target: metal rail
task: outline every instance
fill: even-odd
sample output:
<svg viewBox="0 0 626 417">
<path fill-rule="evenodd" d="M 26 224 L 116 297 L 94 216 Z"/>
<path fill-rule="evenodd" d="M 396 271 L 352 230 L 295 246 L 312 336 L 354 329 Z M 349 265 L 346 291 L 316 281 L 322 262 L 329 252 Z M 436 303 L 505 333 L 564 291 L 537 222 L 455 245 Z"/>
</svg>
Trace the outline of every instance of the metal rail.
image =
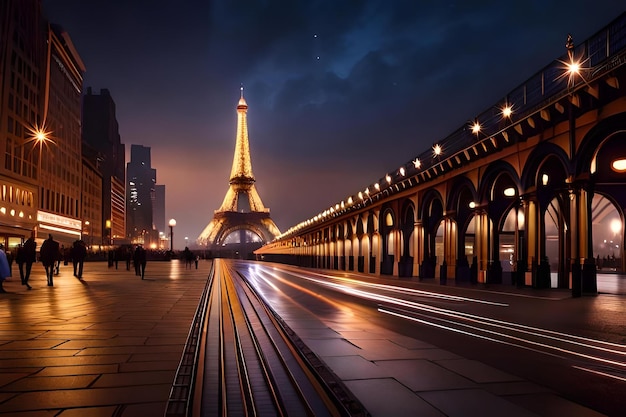
<svg viewBox="0 0 626 417">
<path fill-rule="evenodd" d="M 184 417 L 190 415 L 191 400 L 193 395 L 194 383 L 196 376 L 197 366 L 201 351 L 198 348 L 200 344 L 206 313 L 209 293 L 214 277 L 214 269 L 212 268 L 202 294 L 191 325 L 181 360 L 178 366 L 165 410 L 165 417 Z"/>
<path fill-rule="evenodd" d="M 226 260 L 216 259 L 196 314 L 166 410 L 165 417 L 250 416 L 367 416 L 368 414 L 341 382 L 302 342 L 255 292 L 242 276 Z"/>
</svg>

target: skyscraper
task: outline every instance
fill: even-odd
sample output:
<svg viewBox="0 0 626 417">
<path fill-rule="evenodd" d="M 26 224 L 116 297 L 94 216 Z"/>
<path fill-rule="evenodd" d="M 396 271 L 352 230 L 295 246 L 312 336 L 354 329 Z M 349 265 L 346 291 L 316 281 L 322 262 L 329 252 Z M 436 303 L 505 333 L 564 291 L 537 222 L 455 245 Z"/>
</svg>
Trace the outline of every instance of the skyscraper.
<svg viewBox="0 0 626 417">
<path fill-rule="evenodd" d="M 158 239 L 157 232 L 153 220 L 153 202 L 155 197 L 156 175 L 156 169 L 151 167 L 151 148 L 140 145 L 132 144 L 130 160 L 127 165 L 127 182 L 126 186 L 127 198 L 127 233 L 131 240 L 136 242 L 145 244 L 156 243 Z"/>
<path fill-rule="evenodd" d="M 29 130 L 34 128 L 42 119 L 43 80 L 45 76 L 46 48 L 46 26 L 41 13 L 41 5 L 39 0 L 2 0 L 0 4 L 0 149 L 6 150 L 7 154 L 0 166 L 0 189 L 5 190 L 0 196 L 0 211 L 6 215 L 0 217 L 0 241 L 9 247 L 13 247 L 29 236 L 37 224 L 39 173 L 37 167 L 39 159 L 38 148 Z"/>
<path fill-rule="evenodd" d="M 153 222 L 155 229 L 159 232 L 166 232 L 166 217 L 165 197 L 166 189 L 165 185 L 161 185 L 157 184 L 155 187 L 155 198 L 153 206 Z"/>
<path fill-rule="evenodd" d="M 81 200 L 82 178 L 80 106 L 85 67 L 68 34 L 60 26 L 48 23 L 42 16 L 40 0 L 5 0 L 0 3 L 0 145 L 5 151 L 5 157 L 0 168 L 0 177 L 2 192 L 0 199 L 0 212 L 8 214 L 1 219 L 0 241 L 11 247 L 33 232 L 39 240 L 51 233 L 63 244 L 68 244 L 81 237 Z"/>
<path fill-rule="evenodd" d="M 90 86 L 83 98 L 83 129 L 82 140 L 86 144 L 84 152 L 85 157 L 101 170 L 102 178 L 102 215 L 99 230 L 102 230 L 102 244 L 109 244 L 126 238 L 126 226 L 125 159 L 125 146 L 121 141 L 117 119 L 115 103 L 108 89 L 101 89 L 99 94 L 94 94 Z"/>
</svg>

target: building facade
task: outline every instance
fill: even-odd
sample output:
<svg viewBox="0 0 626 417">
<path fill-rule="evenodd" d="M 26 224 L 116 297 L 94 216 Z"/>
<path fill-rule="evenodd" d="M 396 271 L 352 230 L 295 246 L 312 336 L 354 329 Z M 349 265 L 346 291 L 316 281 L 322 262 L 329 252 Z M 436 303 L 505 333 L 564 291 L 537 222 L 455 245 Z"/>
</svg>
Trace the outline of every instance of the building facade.
<svg viewBox="0 0 626 417">
<path fill-rule="evenodd" d="M 126 237 L 126 213 L 125 172 L 124 168 L 125 158 L 125 146 L 121 141 L 118 122 L 116 118 L 116 108 L 115 103 L 108 89 L 101 89 L 100 94 L 96 94 L 88 87 L 83 99 L 83 111 L 82 120 L 83 128 L 82 139 L 85 146 L 85 156 L 98 167 L 102 175 L 102 214 L 99 225 L 100 235 L 94 235 L 94 238 L 100 237 L 99 244 L 104 245 L 111 244 Z"/>
<path fill-rule="evenodd" d="M 83 228 L 82 233 L 84 241 L 90 250 L 97 250 L 102 241 L 102 219 L 103 215 L 102 204 L 102 175 L 99 169 L 88 159 L 83 157 L 82 206 L 82 216 Z"/>
<path fill-rule="evenodd" d="M 127 203 L 127 234 L 131 241 L 146 245 L 157 244 L 158 240 L 158 231 L 155 230 L 153 219 L 153 204 L 155 197 L 156 175 L 156 169 L 151 167 L 151 151 L 150 147 L 134 144 L 132 144 L 130 160 L 127 165 L 127 185 L 126 189 Z"/>
<path fill-rule="evenodd" d="M 10 247 L 14 247 L 28 237 L 37 226 L 38 192 L 38 155 L 31 131 L 43 120 L 42 109 L 43 86 L 45 78 L 46 34 L 46 24 L 42 17 L 40 1 L 35 0 L 8 0 L 0 3 L 0 149 L 4 149 L 4 157 L 0 166 L 0 242 Z"/>
<path fill-rule="evenodd" d="M 44 79 L 44 90 L 42 118 L 41 124 L 47 137 L 39 146 L 41 159 L 39 164 L 41 177 L 39 189 L 37 238 L 44 240 L 50 233 L 63 245 L 68 246 L 81 237 L 82 232 L 81 203 L 82 175 L 81 132 L 81 102 L 84 66 L 67 32 L 57 25 L 48 25 L 48 47 L 46 61 L 47 74 Z"/>
<path fill-rule="evenodd" d="M 164 247 L 163 243 L 163 239 L 167 231 L 166 227 L 165 214 L 165 196 L 166 190 L 165 185 L 157 184 L 155 187 L 155 197 L 153 209 L 153 221 L 155 228 L 159 234 L 159 241 L 160 239 L 159 247 Z"/>
<path fill-rule="evenodd" d="M 41 13 L 40 0 L 6 0 L 0 6 L 0 97 L 0 144 L 6 153 L 0 169 L 0 225 L 1 241 L 12 248 L 32 233 L 40 240 L 51 234 L 63 244 L 68 244 L 81 237 L 81 192 L 82 170 L 80 137 L 81 125 L 81 100 L 84 66 L 67 33 L 59 26 L 48 23 Z"/>
</svg>

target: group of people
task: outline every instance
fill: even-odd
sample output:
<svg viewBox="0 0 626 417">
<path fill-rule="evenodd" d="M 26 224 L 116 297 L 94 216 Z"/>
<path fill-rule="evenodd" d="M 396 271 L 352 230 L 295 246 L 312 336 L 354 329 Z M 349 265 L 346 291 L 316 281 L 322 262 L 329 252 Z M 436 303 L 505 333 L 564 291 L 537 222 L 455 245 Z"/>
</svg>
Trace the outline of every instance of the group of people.
<svg viewBox="0 0 626 417">
<path fill-rule="evenodd" d="M 182 256 L 185 262 L 185 266 L 186 270 L 187 268 L 191 269 L 192 267 L 192 262 L 195 262 L 195 269 L 199 269 L 198 268 L 199 257 L 193 254 L 193 252 L 187 247 L 185 247 Z"/>
<path fill-rule="evenodd" d="M 59 273 L 59 265 L 63 255 L 58 242 L 54 240 L 52 234 L 49 234 L 48 238 L 43 242 L 40 251 L 40 259 L 45 269 L 48 286 L 54 286 L 54 275 Z M 32 289 L 29 283 L 32 265 L 37 259 L 36 251 L 37 245 L 33 235 L 17 248 L 15 259 L 20 273 L 21 284 L 26 286 L 29 290 Z M 70 250 L 70 256 L 72 260 L 74 276 L 80 279 L 82 278 L 84 261 L 87 254 L 87 248 L 85 243 L 81 240 L 76 240 L 73 244 Z M 4 280 L 11 275 L 11 268 L 6 253 L 2 244 L 0 244 L 0 293 L 6 292 L 2 285 Z"/>
<path fill-rule="evenodd" d="M 67 263 L 69 257 L 73 265 L 73 272 L 75 277 L 82 279 L 84 262 L 87 255 L 87 245 L 81 240 L 76 240 L 68 252 L 58 242 L 54 240 L 52 234 L 49 234 L 47 239 L 42 243 L 39 253 L 39 258 L 45 270 L 48 286 L 54 286 L 54 275 L 58 275 L 60 262 L 65 259 Z M 37 262 L 37 243 L 32 235 L 22 244 L 17 247 L 15 259 L 19 269 L 21 283 L 29 289 L 33 289 L 29 283 L 33 263 Z M 117 261 L 124 257 L 126 261 L 126 269 L 130 270 L 131 259 L 134 266 L 136 276 L 140 276 L 144 280 L 147 261 L 147 251 L 142 245 L 137 245 L 134 249 L 130 246 L 119 248 L 120 252 L 109 258 L 109 266 L 115 265 L 117 270 Z M 11 267 L 12 261 L 9 260 L 2 244 L 0 244 L 0 293 L 6 292 L 2 285 L 4 280 L 11 276 Z M 193 261 L 198 269 L 198 260 L 189 249 L 185 247 L 184 258 L 187 265 L 190 269 Z"/>
<path fill-rule="evenodd" d="M 130 270 L 131 262 L 134 266 L 135 274 L 143 279 L 145 276 L 145 270 L 147 262 L 147 253 L 145 249 L 142 245 L 137 245 L 133 250 L 132 246 L 124 245 L 108 252 L 108 266 L 111 267 L 115 266 L 115 269 L 118 269 L 119 260 L 124 260 L 126 264 L 126 270 Z"/>
</svg>

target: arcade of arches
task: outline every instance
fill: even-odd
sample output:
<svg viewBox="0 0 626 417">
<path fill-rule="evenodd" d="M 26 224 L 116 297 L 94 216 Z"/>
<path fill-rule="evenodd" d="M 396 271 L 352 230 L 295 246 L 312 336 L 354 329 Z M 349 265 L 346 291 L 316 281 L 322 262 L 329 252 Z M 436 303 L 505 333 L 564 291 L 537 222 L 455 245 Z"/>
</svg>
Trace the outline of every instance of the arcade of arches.
<svg viewBox="0 0 626 417">
<path fill-rule="evenodd" d="M 551 139 L 540 142 L 525 142 L 472 165 L 459 174 L 446 176 L 421 187 L 417 186 L 345 215 L 267 246 L 256 252 L 266 260 L 298 264 L 305 266 L 400 276 L 485 283 L 496 283 L 543 288 L 570 288 L 574 295 L 597 293 L 596 271 L 624 271 L 624 216 L 626 202 L 626 113 L 618 113 L 602 120 L 594 119 L 577 127 L 575 136 L 555 128 Z"/>
</svg>

